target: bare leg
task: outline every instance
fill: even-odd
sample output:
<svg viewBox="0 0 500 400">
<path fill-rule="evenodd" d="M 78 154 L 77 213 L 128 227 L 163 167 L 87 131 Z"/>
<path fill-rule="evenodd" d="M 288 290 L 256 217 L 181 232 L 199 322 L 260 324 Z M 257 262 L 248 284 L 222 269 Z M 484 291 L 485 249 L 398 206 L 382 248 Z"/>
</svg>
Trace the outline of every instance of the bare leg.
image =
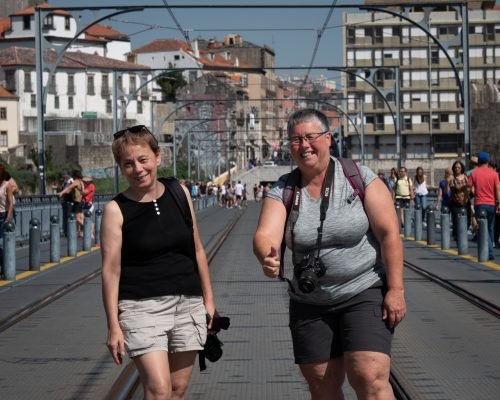
<svg viewBox="0 0 500 400">
<path fill-rule="evenodd" d="M 144 354 L 133 359 L 140 376 L 143 387 L 145 400 L 170 400 L 172 392 L 169 365 L 169 359 L 166 351 L 157 351 Z"/>
<path fill-rule="evenodd" d="M 344 397 L 342 387 L 344 380 L 345 374 L 343 362 L 343 358 L 336 358 L 324 363 L 299 364 L 300 369 L 308 384 L 312 400 L 344 400 Z"/>
<path fill-rule="evenodd" d="M 390 357 L 383 353 L 364 351 L 344 352 L 345 366 L 349 382 L 354 389 L 359 400 L 394 400 L 392 388 L 389 382 L 390 366 Z"/>
<path fill-rule="evenodd" d="M 171 353 L 168 355 L 171 369 L 170 376 L 172 388 L 172 400 L 183 400 L 186 392 L 193 368 L 197 352 L 198 351 L 186 351 L 188 352 Z"/>
</svg>

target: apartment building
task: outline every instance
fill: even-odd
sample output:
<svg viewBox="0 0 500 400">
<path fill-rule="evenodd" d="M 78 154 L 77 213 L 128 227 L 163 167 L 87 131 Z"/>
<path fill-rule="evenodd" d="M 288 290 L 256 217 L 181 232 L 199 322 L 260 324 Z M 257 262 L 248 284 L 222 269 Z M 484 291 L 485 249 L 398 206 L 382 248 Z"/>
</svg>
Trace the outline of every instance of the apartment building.
<svg viewBox="0 0 500 400">
<path fill-rule="evenodd" d="M 347 13 L 343 15 L 344 65 L 361 69 L 367 67 L 400 66 L 402 155 L 403 164 L 412 169 L 421 164 L 426 170 L 442 169 L 449 166 L 452 159 L 464 159 L 464 115 L 459 92 L 453 69 L 445 55 L 431 39 L 422 30 L 406 21 L 382 12 Z M 365 149 L 367 164 L 376 169 L 389 170 L 396 163 L 396 140 L 393 119 L 382 99 L 370 86 L 357 76 L 345 75 L 345 95 L 353 99 L 349 103 L 350 110 L 356 111 L 361 104 L 353 98 L 360 98 L 364 101 Z M 469 52 L 470 75 L 471 85 L 500 84 L 500 10 L 491 8 L 495 3 L 491 1 L 483 2 L 478 1 L 469 3 Z M 430 32 L 442 42 L 457 39 L 461 30 L 461 17 L 451 6 L 436 5 L 436 9 L 430 15 Z M 395 88 L 395 70 L 390 68 L 373 77 L 376 85 L 381 90 Z M 346 134 L 352 156 L 357 159 L 360 153 L 359 138 L 352 128 Z M 463 51 L 459 41 L 454 45 L 450 45 L 448 52 L 453 59 L 462 57 Z M 423 10 L 414 6 L 408 17 L 416 22 L 424 18 Z M 395 98 L 388 98 L 392 103 L 395 111 Z M 378 1 L 366 1 L 373 6 Z M 460 78 L 463 79 L 463 71 L 459 70 Z"/>
<path fill-rule="evenodd" d="M 18 97 L 8 91 L 2 86 L 0 86 L 0 154 L 8 153 L 9 151 L 15 154 L 17 149 L 19 136 L 19 115 L 18 111 L 19 107 L 19 101 Z"/>
</svg>

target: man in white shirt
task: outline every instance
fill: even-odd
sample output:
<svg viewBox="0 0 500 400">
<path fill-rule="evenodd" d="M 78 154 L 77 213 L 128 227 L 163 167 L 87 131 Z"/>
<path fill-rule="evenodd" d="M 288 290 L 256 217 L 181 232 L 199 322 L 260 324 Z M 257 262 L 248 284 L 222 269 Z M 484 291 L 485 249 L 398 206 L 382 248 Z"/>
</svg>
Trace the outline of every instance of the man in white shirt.
<svg viewBox="0 0 500 400">
<path fill-rule="evenodd" d="M 241 208 L 241 202 L 244 188 L 240 180 L 238 182 L 235 186 L 236 205 L 239 208 Z"/>
</svg>

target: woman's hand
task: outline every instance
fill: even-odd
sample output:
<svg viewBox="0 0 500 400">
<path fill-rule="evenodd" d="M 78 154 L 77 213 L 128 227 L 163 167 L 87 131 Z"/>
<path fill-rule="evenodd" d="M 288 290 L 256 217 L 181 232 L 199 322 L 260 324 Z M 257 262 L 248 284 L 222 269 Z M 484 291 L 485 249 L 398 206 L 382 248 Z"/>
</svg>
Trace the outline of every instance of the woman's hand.
<svg viewBox="0 0 500 400">
<path fill-rule="evenodd" d="M 278 276 L 280 267 L 280 261 L 277 249 L 273 246 L 271 246 L 271 250 L 269 254 L 264 258 L 262 267 L 265 275 L 270 278 L 275 278 Z"/>
<path fill-rule="evenodd" d="M 207 328 L 210 334 L 214 318 L 217 316 L 216 310 L 213 301 L 205 301 L 204 304 L 207 315 L 208 316 L 210 317 L 207 324 Z"/>
<path fill-rule="evenodd" d="M 119 328 L 114 329 L 110 329 L 108 332 L 107 346 L 112 356 L 114 361 L 117 365 L 121 365 L 123 361 L 123 358 L 125 355 L 124 339 L 122 330 Z"/>
<path fill-rule="evenodd" d="M 390 328 L 394 328 L 402 321 L 405 316 L 406 312 L 406 305 L 404 297 L 404 293 L 403 289 L 389 289 L 386 294 L 384 298 L 383 307 L 383 320 L 386 320 Z"/>
</svg>

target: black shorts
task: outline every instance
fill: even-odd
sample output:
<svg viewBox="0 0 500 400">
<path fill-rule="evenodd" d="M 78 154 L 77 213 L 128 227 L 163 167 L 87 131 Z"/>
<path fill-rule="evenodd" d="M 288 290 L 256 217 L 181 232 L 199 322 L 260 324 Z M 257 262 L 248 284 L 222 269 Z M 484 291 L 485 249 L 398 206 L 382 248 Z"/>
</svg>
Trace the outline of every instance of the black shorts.
<svg viewBox="0 0 500 400">
<path fill-rule="evenodd" d="M 410 201 L 412 200 L 408 199 L 396 198 L 396 206 L 399 206 L 401 208 L 409 208 L 410 206 Z"/>
<path fill-rule="evenodd" d="M 371 351 L 384 353 L 390 355 L 393 331 L 382 318 L 382 305 L 386 288 L 379 284 L 340 304 L 332 306 L 322 306 L 300 303 L 290 300 L 290 328 L 292 335 L 295 363 L 302 364 L 326 362 L 333 358 L 342 356 L 345 351 Z"/>
<path fill-rule="evenodd" d="M 82 213 L 83 211 L 83 206 L 81 202 L 74 202 L 71 209 L 72 213 L 76 214 L 78 213 Z"/>
</svg>

